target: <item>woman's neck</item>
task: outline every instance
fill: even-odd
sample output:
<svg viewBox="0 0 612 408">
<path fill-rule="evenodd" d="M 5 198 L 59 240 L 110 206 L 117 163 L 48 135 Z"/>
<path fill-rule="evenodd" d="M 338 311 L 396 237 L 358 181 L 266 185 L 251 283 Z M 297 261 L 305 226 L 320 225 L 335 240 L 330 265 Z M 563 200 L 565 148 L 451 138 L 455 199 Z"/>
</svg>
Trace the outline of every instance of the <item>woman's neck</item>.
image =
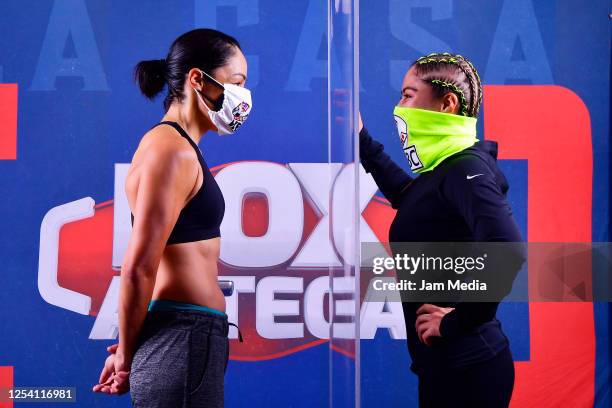
<svg viewBox="0 0 612 408">
<path fill-rule="evenodd" d="M 203 117 L 197 106 L 189 103 L 193 101 L 186 100 L 182 103 L 173 102 L 161 121 L 173 121 L 178 123 L 194 141 L 197 145 L 206 131 L 213 130 L 211 123 Z"/>
</svg>

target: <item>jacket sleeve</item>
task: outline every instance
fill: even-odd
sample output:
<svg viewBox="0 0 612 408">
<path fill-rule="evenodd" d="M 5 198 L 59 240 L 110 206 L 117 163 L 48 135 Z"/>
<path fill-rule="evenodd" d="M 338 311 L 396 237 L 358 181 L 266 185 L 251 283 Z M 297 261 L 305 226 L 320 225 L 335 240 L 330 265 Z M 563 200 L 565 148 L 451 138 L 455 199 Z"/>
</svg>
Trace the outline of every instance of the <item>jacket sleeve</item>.
<svg viewBox="0 0 612 408">
<path fill-rule="evenodd" d="M 458 303 L 453 310 L 442 318 L 440 325 L 440 333 L 442 337 L 453 337 L 465 333 L 494 318 L 500 301 L 511 291 L 513 281 L 526 259 L 526 252 L 519 229 L 512 215 L 512 211 L 500 186 L 497 184 L 495 174 L 484 160 L 476 156 L 466 155 L 452 164 L 440 187 L 440 193 L 451 208 L 461 215 L 472 232 L 475 242 L 517 242 L 521 244 L 504 245 L 502 251 L 493 251 L 487 260 L 487 273 L 495 272 L 495 276 L 487 276 L 488 281 L 494 285 L 495 301 L 485 302 L 468 301 Z"/>
<path fill-rule="evenodd" d="M 388 200 L 393 208 L 398 209 L 398 200 L 405 187 L 414 179 L 392 160 L 384 151 L 384 146 L 372 138 L 365 127 L 359 132 L 360 140 L 359 150 L 361 163 L 366 172 L 371 174 L 379 189 Z"/>
</svg>

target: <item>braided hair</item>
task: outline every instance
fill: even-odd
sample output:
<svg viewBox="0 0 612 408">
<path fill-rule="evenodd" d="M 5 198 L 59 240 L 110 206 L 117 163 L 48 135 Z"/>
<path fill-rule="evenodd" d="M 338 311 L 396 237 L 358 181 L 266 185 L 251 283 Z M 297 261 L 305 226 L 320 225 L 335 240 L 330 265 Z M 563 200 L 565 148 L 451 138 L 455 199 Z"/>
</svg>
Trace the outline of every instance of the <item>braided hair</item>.
<svg viewBox="0 0 612 408">
<path fill-rule="evenodd" d="M 464 116 L 477 117 L 482 99 L 482 87 L 480 78 L 473 64 L 463 56 L 457 54 L 443 53 L 434 53 L 418 58 L 414 63 L 415 72 L 418 77 L 431 85 L 440 98 L 449 92 L 455 93 L 459 99 L 460 105 L 460 114 Z"/>
</svg>

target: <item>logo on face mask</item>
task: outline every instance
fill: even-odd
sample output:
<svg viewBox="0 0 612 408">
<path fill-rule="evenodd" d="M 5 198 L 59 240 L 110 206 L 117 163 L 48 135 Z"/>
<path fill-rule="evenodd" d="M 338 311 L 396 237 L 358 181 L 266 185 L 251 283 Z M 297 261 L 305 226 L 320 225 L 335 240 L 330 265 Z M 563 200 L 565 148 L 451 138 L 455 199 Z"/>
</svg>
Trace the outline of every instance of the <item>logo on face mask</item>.
<svg viewBox="0 0 612 408">
<path fill-rule="evenodd" d="M 407 148 L 404 149 L 405 154 L 409 161 L 410 167 L 411 165 L 411 170 L 415 170 L 419 169 L 423 167 L 423 164 L 419 158 L 416 150 L 416 146 L 412 145 Z"/>
<path fill-rule="evenodd" d="M 400 117 L 394 114 L 395 122 L 397 127 L 398 133 L 403 150 L 409 162 L 412 171 L 420 169 L 424 166 L 418 155 L 417 150 L 415 145 L 409 145 L 408 128 L 407 123 Z"/>
<path fill-rule="evenodd" d="M 228 125 L 231 130 L 235 131 L 245 122 L 248 117 L 250 109 L 250 105 L 246 102 L 242 102 L 232 110 L 233 118 L 232 122 Z"/>
</svg>

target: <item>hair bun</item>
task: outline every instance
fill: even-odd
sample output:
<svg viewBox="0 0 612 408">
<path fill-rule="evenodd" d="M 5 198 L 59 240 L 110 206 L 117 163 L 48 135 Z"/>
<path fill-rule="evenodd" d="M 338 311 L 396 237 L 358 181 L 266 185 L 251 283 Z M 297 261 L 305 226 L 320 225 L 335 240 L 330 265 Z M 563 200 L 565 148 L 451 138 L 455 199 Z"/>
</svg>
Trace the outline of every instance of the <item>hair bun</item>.
<svg viewBox="0 0 612 408">
<path fill-rule="evenodd" d="M 142 93 L 147 97 L 151 99 L 163 90 L 166 80 L 167 65 L 165 59 L 159 59 L 155 60 L 147 60 L 139 62 L 135 67 L 134 76 L 135 79 L 138 83 Z"/>
</svg>

